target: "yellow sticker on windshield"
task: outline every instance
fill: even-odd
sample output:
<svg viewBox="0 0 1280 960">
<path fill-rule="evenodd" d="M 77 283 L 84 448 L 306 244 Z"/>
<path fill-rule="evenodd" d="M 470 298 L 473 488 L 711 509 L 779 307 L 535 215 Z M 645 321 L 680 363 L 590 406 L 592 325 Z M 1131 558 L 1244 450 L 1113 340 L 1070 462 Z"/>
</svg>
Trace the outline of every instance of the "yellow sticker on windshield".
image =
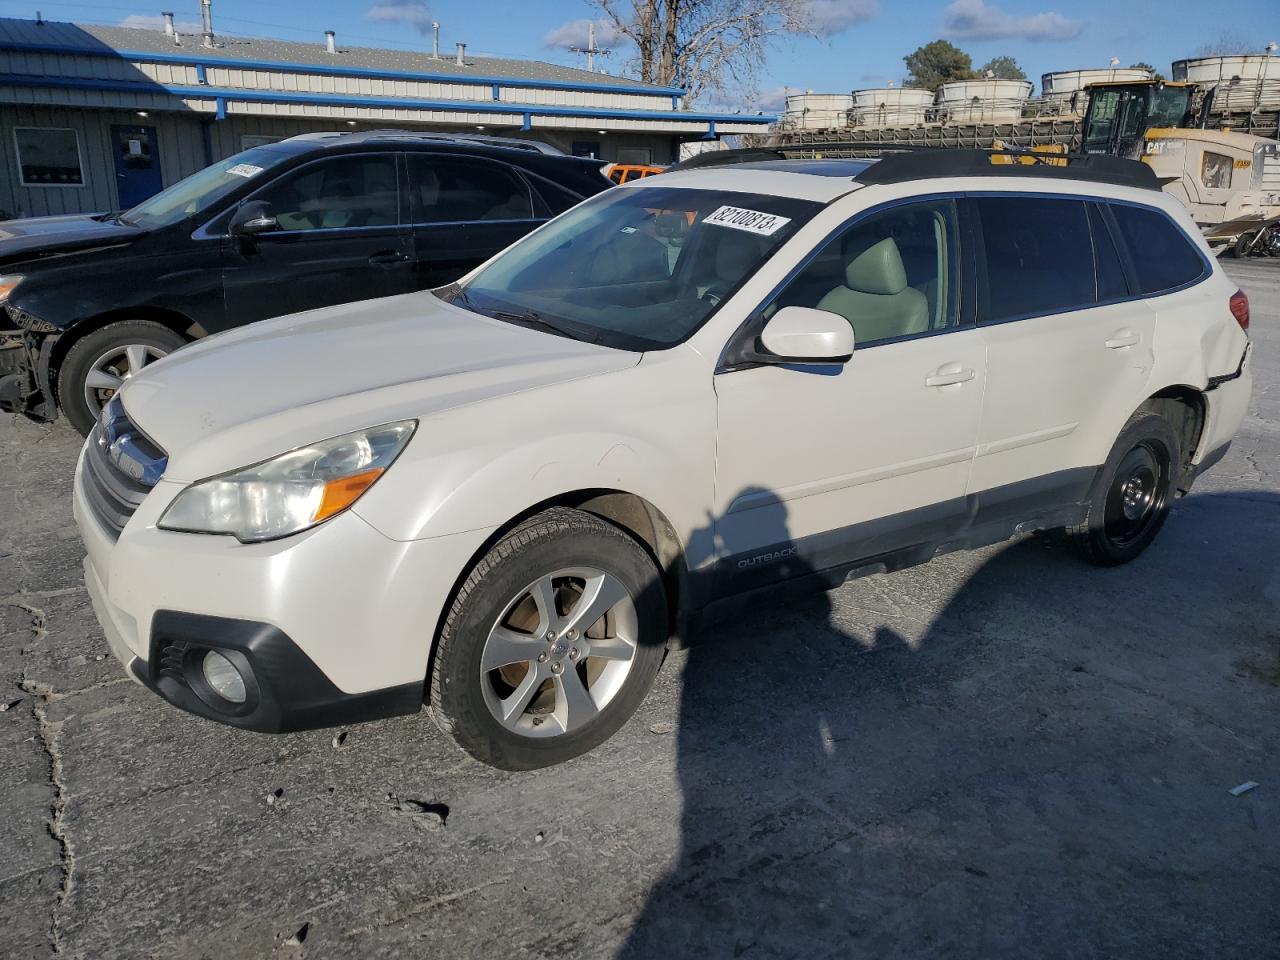
<svg viewBox="0 0 1280 960">
<path fill-rule="evenodd" d="M 790 218 L 748 209 L 725 205 L 712 212 L 703 222 L 732 228 L 764 236 L 770 236 L 790 222 Z"/>
</svg>

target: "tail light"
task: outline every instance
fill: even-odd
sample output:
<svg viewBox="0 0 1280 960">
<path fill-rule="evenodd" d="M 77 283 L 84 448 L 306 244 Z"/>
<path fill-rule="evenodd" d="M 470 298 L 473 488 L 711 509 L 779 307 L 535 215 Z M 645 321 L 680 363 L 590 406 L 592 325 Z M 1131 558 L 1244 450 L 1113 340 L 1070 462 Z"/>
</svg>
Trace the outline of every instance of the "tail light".
<svg viewBox="0 0 1280 960">
<path fill-rule="evenodd" d="M 1229 308 L 1242 330 L 1248 331 L 1250 321 L 1250 307 L 1248 297 L 1243 291 L 1238 289 L 1231 297 L 1229 303 Z"/>
</svg>

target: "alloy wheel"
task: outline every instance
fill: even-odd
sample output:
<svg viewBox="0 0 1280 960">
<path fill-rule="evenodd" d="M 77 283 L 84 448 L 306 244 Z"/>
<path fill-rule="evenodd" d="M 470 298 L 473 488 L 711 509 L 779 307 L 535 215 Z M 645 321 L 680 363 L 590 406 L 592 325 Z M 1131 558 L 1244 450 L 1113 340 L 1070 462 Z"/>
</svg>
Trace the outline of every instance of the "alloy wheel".
<svg viewBox="0 0 1280 960">
<path fill-rule="evenodd" d="M 480 675 L 485 702 L 494 718 L 509 730 L 526 737 L 550 737 L 575 732 L 593 720 L 620 691 L 636 659 L 639 625 L 633 597 L 617 577 L 595 568 L 577 567 L 557 570 L 529 584 L 510 601 L 489 632 L 481 654 Z"/>
<path fill-rule="evenodd" d="M 150 363 L 167 355 L 168 351 L 162 348 L 141 344 L 126 344 L 112 347 L 101 355 L 91 365 L 84 381 L 84 398 L 90 411 L 96 419 L 103 408 L 121 387 L 125 381 L 138 373 Z"/>
</svg>

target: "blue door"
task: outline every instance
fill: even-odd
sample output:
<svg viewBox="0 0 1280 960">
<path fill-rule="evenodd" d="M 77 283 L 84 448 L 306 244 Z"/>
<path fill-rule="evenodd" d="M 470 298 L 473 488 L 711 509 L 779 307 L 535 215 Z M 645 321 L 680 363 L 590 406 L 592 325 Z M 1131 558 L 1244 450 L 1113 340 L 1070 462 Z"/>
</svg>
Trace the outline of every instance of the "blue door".
<svg viewBox="0 0 1280 960">
<path fill-rule="evenodd" d="M 156 127 L 112 125 L 112 140 L 114 145 L 119 209 L 127 210 L 158 193 L 163 187 L 156 131 Z"/>
</svg>

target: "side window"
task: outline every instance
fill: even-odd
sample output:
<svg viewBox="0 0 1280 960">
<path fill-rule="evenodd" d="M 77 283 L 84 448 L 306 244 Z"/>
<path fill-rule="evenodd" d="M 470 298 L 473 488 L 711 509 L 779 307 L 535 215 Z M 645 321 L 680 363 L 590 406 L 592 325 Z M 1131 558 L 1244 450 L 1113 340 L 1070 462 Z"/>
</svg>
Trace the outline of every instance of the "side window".
<svg viewBox="0 0 1280 960">
<path fill-rule="evenodd" d="M 982 224 L 988 294 L 984 319 L 985 323 L 1063 311 L 1096 302 L 1094 262 L 1086 205 L 1083 201 L 1033 197 L 983 197 L 975 200 Z"/>
<path fill-rule="evenodd" d="M 408 170 L 412 216 L 415 223 L 437 223 L 532 219 L 534 215 L 529 189 L 519 176 L 503 164 L 491 161 L 438 155 L 408 154 Z"/>
<path fill-rule="evenodd" d="M 534 216 L 540 218 L 555 217 L 583 200 L 582 196 L 542 176 L 526 171 L 526 176 L 532 183 L 534 190 Z"/>
<path fill-rule="evenodd" d="M 1091 203 L 1089 207 L 1089 222 L 1092 235 L 1096 268 L 1097 300 L 1103 302 L 1124 298 L 1130 294 L 1118 252 L 1100 207 Z"/>
<path fill-rule="evenodd" d="M 1208 151 L 1202 154 L 1201 173 L 1201 181 L 1206 188 L 1215 189 L 1230 189 L 1233 167 L 1233 159 L 1228 156 Z"/>
<path fill-rule="evenodd" d="M 311 164 L 269 185 L 252 198 L 268 202 L 281 230 L 296 231 L 397 225 L 399 221 L 399 205 L 395 162 L 393 154 L 336 157 Z"/>
<path fill-rule="evenodd" d="M 1125 204 L 1112 204 L 1111 208 L 1136 271 L 1139 291 L 1144 294 L 1159 293 L 1197 280 L 1204 274 L 1204 263 L 1198 251 L 1180 229 L 1163 214 L 1154 210 Z"/>
<path fill-rule="evenodd" d="M 856 344 L 862 346 L 957 325 L 959 300 L 957 219 L 953 200 L 904 204 L 864 218 L 830 241 L 764 310 L 767 317 L 783 306 L 807 306 L 842 315 L 853 326 Z"/>
</svg>

